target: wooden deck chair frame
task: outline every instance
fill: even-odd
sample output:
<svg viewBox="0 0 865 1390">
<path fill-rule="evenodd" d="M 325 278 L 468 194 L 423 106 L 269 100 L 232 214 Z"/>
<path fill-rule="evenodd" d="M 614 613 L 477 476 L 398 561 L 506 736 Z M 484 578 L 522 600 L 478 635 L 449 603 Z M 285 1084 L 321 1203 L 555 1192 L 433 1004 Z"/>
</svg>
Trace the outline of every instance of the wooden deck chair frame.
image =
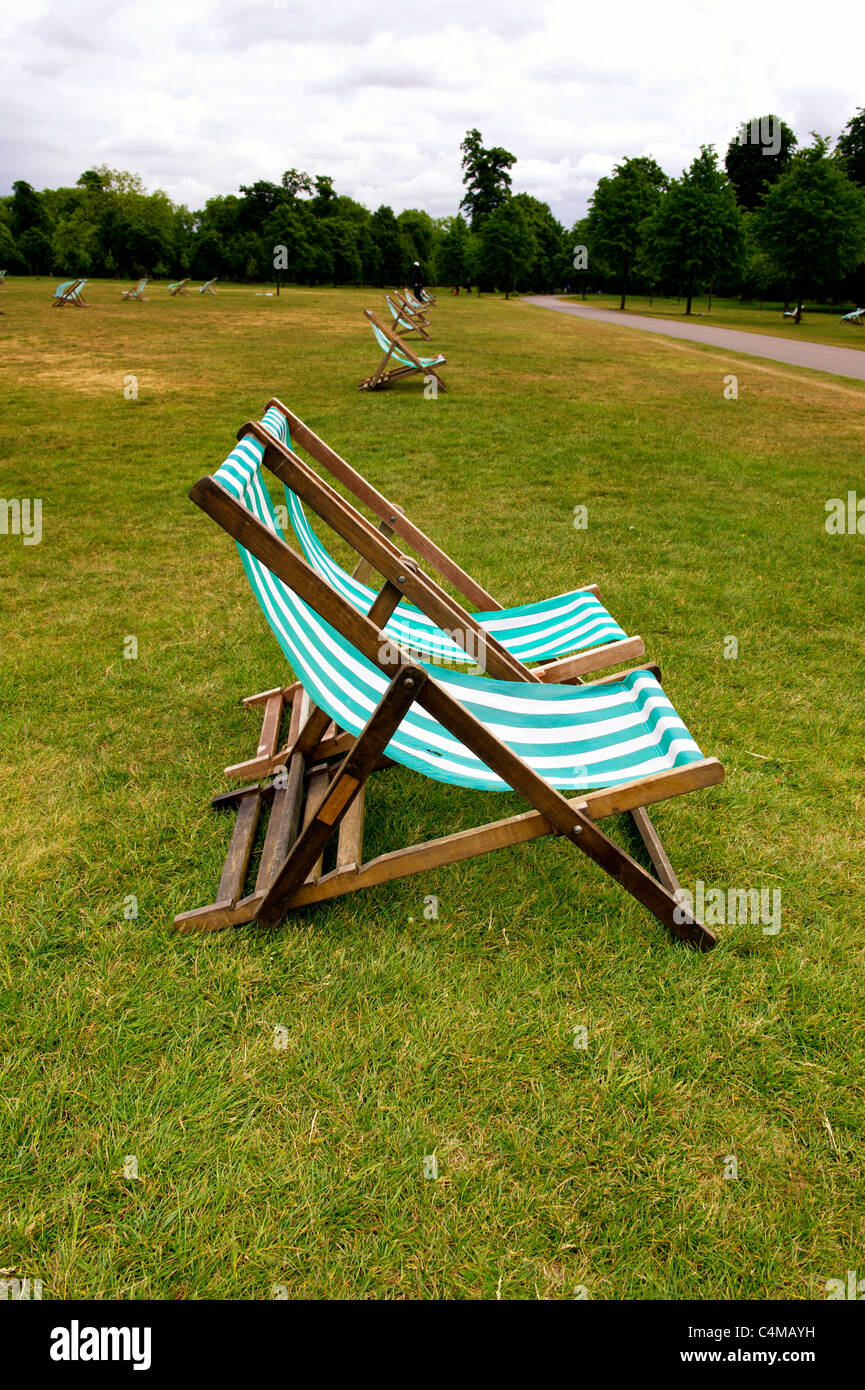
<svg viewBox="0 0 865 1390">
<path fill-rule="evenodd" d="M 389 342 L 389 346 L 384 352 L 381 360 L 375 371 L 358 384 L 358 390 L 381 390 L 396 381 L 419 373 L 423 376 L 433 378 L 441 391 L 446 392 L 447 386 L 435 368 L 446 365 L 446 360 L 442 354 L 436 362 L 436 367 L 425 365 L 408 343 L 370 310 L 364 310 L 365 316 Z M 388 368 L 388 363 L 396 350 L 409 359 L 409 365 L 401 364 L 394 368 Z"/>
<path fill-rule="evenodd" d="M 210 931 L 254 921 L 265 927 L 277 927 L 289 910 L 549 834 L 561 834 L 609 874 L 678 937 L 705 951 L 717 941 L 677 897 L 678 881 L 653 826 L 647 842 L 657 879 L 600 830 L 595 822 L 613 814 L 643 811 L 652 803 L 721 781 L 724 769 L 713 757 L 613 787 L 565 798 L 498 739 L 407 653 L 400 653 L 397 671 L 382 626 L 406 594 L 439 622 L 450 600 L 372 525 L 359 526 L 335 491 L 306 471 L 291 450 L 251 422 L 238 435 L 253 434 L 264 445 L 264 464 L 326 520 L 338 520 L 385 582 L 367 615 L 360 614 L 211 476 L 203 478 L 192 489 L 189 497 L 391 679 L 387 691 L 359 735 L 343 734 L 297 685 L 266 692 L 247 701 L 265 707 L 258 753 L 275 751 L 284 706 L 291 710 L 283 779 L 264 788 L 257 784 L 216 798 L 213 805 L 237 807 L 237 820 L 214 904 L 178 915 L 174 924 L 179 931 Z M 369 776 L 387 763 L 383 750 L 415 701 L 531 806 L 528 812 L 362 862 L 363 797 Z M 245 880 L 262 803 L 273 802 L 253 892 L 244 896 Z M 336 869 L 321 873 L 324 849 L 337 836 Z M 518 681 L 536 678 L 516 661 Z M 596 683 L 622 679 L 614 674 Z"/>
<path fill-rule="evenodd" d="M 180 295 L 188 295 L 188 291 L 186 287 L 190 282 L 190 276 L 183 279 L 168 286 L 168 291 L 171 297 L 176 297 Z"/>
<path fill-rule="evenodd" d="M 75 307 L 90 307 L 81 295 L 81 290 L 86 283 L 86 279 L 81 278 L 62 283 L 67 285 L 62 295 L 55 291 L 52 301 L 53 306 L 58 308 L 68 304 Z"/>
<path fill-rule="evenodd" d="M 391 294 L 403 313 L 413 321 L 418 321 L 426 327 L 430 327 L 430 319 L 422 307 L 413 306 L 409 301 L 407 297 L 408 292 L 394 290 Z"/>
<path fill-rule="evenodd" d="M 141 277 L 137 284 L 121 292 L 123 300 L 137 300 L 141 302 L 147 302 L 144 290 L 148 282 L 148 277 Z"/>
<path fill-rule="evenodd" d="M 422 322 L 420 318 L 411 314 L 409 310 L 399 304 L 395 295 L 385 293 L 385 300 L 392 317 L 392 322 L 396 325 L 398 315 L 400 331 L 404 334 L 415 332 L 419 334 L 422 339 L 429 341 L 431 335 L 427 331 L 428 323 Z"/>
</svg>

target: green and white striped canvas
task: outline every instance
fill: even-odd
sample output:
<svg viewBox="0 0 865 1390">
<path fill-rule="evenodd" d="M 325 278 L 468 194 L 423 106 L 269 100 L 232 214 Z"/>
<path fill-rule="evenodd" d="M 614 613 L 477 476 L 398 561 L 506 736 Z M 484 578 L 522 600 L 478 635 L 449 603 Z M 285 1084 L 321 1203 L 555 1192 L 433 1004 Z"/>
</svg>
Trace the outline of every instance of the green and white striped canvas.
<svg viewBox="0 0 865 1390">
<path fill-rule="evenodd" d="M 482 629 L 523 662 L 543 661 L 588 648 L 625 639 L 626 635 L 594 594 L 574 591 L 547 600 L 508 609 L 477 612 L 473 614 Z M 352 576 L 333 558 L 314 531 L 297 495 L 286 487 L 285 494 L 288 517 L 308 564 L 360 612 L 367 613 L 377 594 Z M 424 658 L 471 666 L 478 660 L 479 652 L 468 653 L 415 606 L 402 601 L 385 628 L 389 638 Z"/>
<path fill-rule="evenodd" d="M 626 672 L 619 681 L 599 687 L 507 682 L 426 666 L 431 676 L 553 787 L 574 791 L 611 786 L 698 761 L 703 756 L 657 680 L 647 671 Z M 365 657 L 242 546 L 237 547 L 258 602 L 286 658 L 314 703 L 324 709 L 342 730 L 358 735 L 389 686 L 388 676 Z M 485 790 L 504 790 L 506 783 L 419 706 L 412 707 L 385 750 L 391 759 L 439 781 Z M 263 445 L 249 435 L 236 446 L 214 478 L 272 532 L 283 538 L 270 497 L 261 476 Z M 272 410 L 262 423 L 284 438 L 285 419 Z"/>
<path fill-rule="evenodd" d="M 371 327 L 380 346 L 386 352 L 391 350 L 391 360 L 396 360 L 405 366 L 416 367 L 416 363 L 392 344 L 391 340 L 384 334 L 375 322 L 369 320 Z M 434 357 L 418 357 L 417 359 L 424 368 L 434 368 L 445 363 L 446 359 L 441 353 Z"/>
</svg>

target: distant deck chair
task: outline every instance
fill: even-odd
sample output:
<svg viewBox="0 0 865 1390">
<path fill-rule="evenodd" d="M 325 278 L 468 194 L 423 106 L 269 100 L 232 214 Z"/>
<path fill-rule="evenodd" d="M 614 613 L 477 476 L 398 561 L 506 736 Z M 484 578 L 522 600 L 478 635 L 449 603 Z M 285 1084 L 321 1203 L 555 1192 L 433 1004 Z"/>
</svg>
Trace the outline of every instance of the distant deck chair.
<svg viewBox="0 0 865 1390">
<path fill-rule="evenodd" d="M 789 309 L 783 311 L 783 318 L 796 319 L 796 310 L 795 308 L 791 310 Z M 802 312 L 804 313 L 804 307 Z"/>
<path fill-rule="evenodd" d="M 190 277 L 186 277 L 176 282 L 169 284 L 168 291 L 171 297 L 175 297 L 181 295 L 187 295 L 188 291 L 186 288 L 190 281 Z"/>
<path fill-rule="evenodd" d="M 0 287 L 7 287 L 7 270 L 3 268 L 0 272 Z"/>
<path fill-rule="evenodd" d="M 428 342 L 430 335 L 421 321 L 412 317 L 397 305 L 390 295 L 385 294 L 386 303 L 394 323 L 395 329 L 403 336 L 413 332 L 417 333 Z"/>
<path fill-rule="evenodd" d="M 203 284 L 199 289 L 199 294 L 210 294 L 215 296 L 216 292 L 213 287 L 219 277 L 214 277 Z"/>
<path fill-rule="evenodd" d="M 427 313 L 433 302 L 428 300 L 424 301 L 419 301 L 407 287 L 402 292 L 402 297 L 408 307 L 413 313 L 424 315 Z"/>
<path fill-rule="evenodd" d="M 244 426 L 239 443 L 214 477 L 201 478 L 189 496 L 234 538 L 255 596 L 298 681 L 248 699 L 264 709 L 260 747 L 276 748 L 283 709 L 290 710 L 286 769 L 268 786 L 252 785 L 216 798 L 214 805 L 238 810 L 236 822 L 215 902 L 175 918 L 178 931 L 211 931 L 254 921 L 262 927 L 278 927 L 288 910 L 554 833 L 593 860 L 678 937 L 705 951 L 717 943 L 672 887 L 665 852 L 656 878 L 598 829 L 598 820 L 722 781 L 722 764 L 702 754 L 661 687 L 656 667 L 640 667 L 584 685 L 556 685 L 533 680 L 529 672 L 504 681 L 448 671 L 417 662 L 389 642 L 381 625 L 406 595 L 437 621 L 446 611 L 446 598 L 369 524 L 360 545 L 385 583 L 369 615 L 359 614 L 286 545 L 261 474 L 263 464 L 326 518 L 341 519 L 339 496 L 305 475 L 276 434 L 285 418 L 270 412 L 260 426 Z M 442 783 L 485 791 L 513 790 L 529 802 L 528 812 L 362 861 L 363 801 L 370 774 L 395 762 Z M 272 806 L 254 883 L 247 894 L 245 878 L 263 805 Z M 323 857 L 334 840 L 336 865 L 328 870 Z"/>
<path fill-rule="evenodd" d="M 430 320 L 421 310 L 412 308 L 408 303 L 405 297 L 401 292 L 395 290 L 391 292 L 391 296 L 402 314 L 413 323 L 418 323 L 426 329 L 430 326 Z"/>
<path fill-rule="evenodd" d="M 446 364 L 446 359 L 443 354 L 427 358 L 419 357 L 413 350 L 395 331 L 388 327 L 370 310 L 364 310 L 377 341 L 384 354 L 375 371 L 359 383 L 358 390 L 376 390 L 385 388 L 395 381 L 418 373 L 435 380 L 442 391 L 446 391 L 447 387 L 435 369 Z M 390 362 L 398 362 L 398 367 L 388 367 Z"/>
<path fill-rule="evenodd" d="M 148 277 L 142 277 L 135 286 L 121 292 L 123 300 L 137 300 L 141 302 L 146 302 L 146 298 L 144 291 L 148 283 Z"/>
<path fill-rule="evenodd" d="M 841 317 L 840 322 L 845 323 L 849 323 L 861 326 L 865 323 L 865 307 L 861 307 Z"/>
<path fill-rule="evenodd" d="M 89 307 L 81 293 L 87 282 L 86 279 L 77 279 L 61 283 L 55 290 L 52 299 L 53 306 L 59 308 L 68 305 L 79 307 Z"/>
</svg>

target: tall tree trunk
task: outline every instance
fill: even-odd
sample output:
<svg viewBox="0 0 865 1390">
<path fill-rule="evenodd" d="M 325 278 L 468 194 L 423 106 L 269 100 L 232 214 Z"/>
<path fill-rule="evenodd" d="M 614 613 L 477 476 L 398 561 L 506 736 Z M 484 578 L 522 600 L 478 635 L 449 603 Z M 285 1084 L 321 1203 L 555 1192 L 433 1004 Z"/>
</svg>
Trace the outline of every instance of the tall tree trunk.
<svg viewBox="0 0 865 1390">
<path fill-rule="evenodd" d="M 626 300 L 628 288 L 629 276 L 629 264 L 625 265 L 621 291 L 620 304 L 619 306 L 620 310 L 624 310 L 626 304 Z"/>
<path fill-rule="evenodd" d="M 707 313 L 711 313 L 712 300 L 712 296 L 713 292 L 711 285 L 708 292 L 708 300 Z"/>
<path fill-rule="evenodd" d="M 692 309 L 693 287 L 693 276 L 691 276 L 688 281 L 687 298 L 686 309 L 685 311 L 686 315 L 690 315 Z"/>
</svg>

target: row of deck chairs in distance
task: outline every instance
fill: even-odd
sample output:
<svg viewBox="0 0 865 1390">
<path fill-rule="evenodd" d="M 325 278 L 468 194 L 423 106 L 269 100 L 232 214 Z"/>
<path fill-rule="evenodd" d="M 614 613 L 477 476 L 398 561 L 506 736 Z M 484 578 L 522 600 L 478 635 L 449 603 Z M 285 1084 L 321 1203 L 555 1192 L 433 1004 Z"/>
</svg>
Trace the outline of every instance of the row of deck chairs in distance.
<svg viewBox="0 0 865 1390">
<path fill-rule="evenodd" d="M 420 373 L 426 379 L 433 378 L 442 392 L 448 388 L 436 369 L 446 364 L 446 357 L 440 353 L 433 357 L 421 357 L 405 340 L 412 332 L 428 341 L 430 337 L 428 312 L 436 300 L 423 290 L 421 299 L 416 298 L 409 290 L 386 293 L 385 299 L 392 321 L 391 325 L 385 324 L 371 309 L 364 312 L 383 355 L 375 371 L 361 381 L 358 390 L 381 390 L 398 380 Z"/>
<path fill-rule="evenodd" d="M 704 757 L 661 685 L 657 665 L 637 665 L 584 682 L 583 677 L 645 654 L 641 638 L 628 636 L 601 604 L 595 585 L 515 609 L 503 609 L 491 594 L 281 402 L 271 398 L 260 422 L 248 422 L 218 472 L 195 483 L 190 498 L 235 539 L 253 593 L 296 679 L 243 701 L 263 719 L 255 756 L 225 771 L 240 787 L 216 796 L 213 806 L 237 814 L 215 901 L 175 917 L 179 932 L 210 931 L 250 923 L 276 928 L 289 912 L 365 888 L 552 834 L 594 862 L 676 936 L 705 951 L 717 944 L 713 933 L 692 915 L 647 806 L 721 782 L 724 771 L 718 759 Z M 368 781 L 396 763 L 439 783 L 482 791 L 515 790 L 530 806 L 527 812 L 363 860 L 363 805 Z M 625 812 L 632 816 L 655 871 L 650 873 L 600 829 L 597 822 Z M 341 568 L 313 530 L 304 508 L 309 507 L 359 558 L 353 574 Z M 283 529 L 265 480 L 265 469 L 283 484 L 288 520 Z M 254 878 L 246 881 L 259 820 L 271 808 Z M 364 582 L 375 574 L 382 585 L 377 593 Z M 429 572 L 401 548 L 412 549 Z M 477 662 L 485 674 L 466 671 Z"/>
<path fill-rule="evenodd" d="M 865 307 L 861 307 L 841 316 L 840 323 L 849 323 L 861 326 L 865 323 Z M 787 309 L 783 311 L 783 318 L 788 319 L 796 319 L 796 309 Z"/>
<path fill-rule="evenodd" d="M 80 307 L 90 307 L 83 297 L 82 291 L 87 282 L 85 278 L 63 282 L 53 291 L 52 302 L 55 308 L 70 305 Z M 150 277 L 141 277 L 135 285 L 120 292 L 123 300 L 136 300 L 140 302 L 148 302 L 144 292 Z M 168 285 L 168 292 L 173 297 L 179 294 L 188 294 L 186 287 L 190 282 L 188 278 Z M 199 294 L 216 294 L 214 286 L 218 277 L 214 277 L 199 287 Z"/>
</svg>

